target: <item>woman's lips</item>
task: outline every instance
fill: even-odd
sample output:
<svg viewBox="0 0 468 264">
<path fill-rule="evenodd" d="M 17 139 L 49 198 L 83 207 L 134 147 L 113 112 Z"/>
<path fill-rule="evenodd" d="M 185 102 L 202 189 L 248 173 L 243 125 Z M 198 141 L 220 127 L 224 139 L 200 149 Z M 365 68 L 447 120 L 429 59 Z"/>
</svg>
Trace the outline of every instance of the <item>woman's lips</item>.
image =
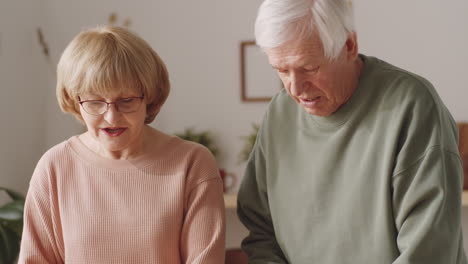
<svg viewBox="0 0 468 264">
<path fill-rule="evenodd" d="M 126 128 L 114 127 L 110 128 L 105 128 L 101 129 L 105 134 L 112 137 L 116 137 L 121 135 L 121 134 L 125 132 Z"/>
</svg>

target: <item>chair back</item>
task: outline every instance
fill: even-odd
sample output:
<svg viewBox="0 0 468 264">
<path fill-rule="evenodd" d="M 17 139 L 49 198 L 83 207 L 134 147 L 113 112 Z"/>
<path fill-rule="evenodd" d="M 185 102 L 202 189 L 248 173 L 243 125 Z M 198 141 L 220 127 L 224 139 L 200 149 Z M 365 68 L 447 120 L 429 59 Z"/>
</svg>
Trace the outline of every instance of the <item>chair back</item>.
<svg viewBox="0 0 468 264">
<path fill-rule="evenodd" d="M 461 158 L 463 163 L 464 177 L 464 189 L 468 191 L 468 123 L 458 123 L 459 135 L 459 150 Z"/>
</svg>

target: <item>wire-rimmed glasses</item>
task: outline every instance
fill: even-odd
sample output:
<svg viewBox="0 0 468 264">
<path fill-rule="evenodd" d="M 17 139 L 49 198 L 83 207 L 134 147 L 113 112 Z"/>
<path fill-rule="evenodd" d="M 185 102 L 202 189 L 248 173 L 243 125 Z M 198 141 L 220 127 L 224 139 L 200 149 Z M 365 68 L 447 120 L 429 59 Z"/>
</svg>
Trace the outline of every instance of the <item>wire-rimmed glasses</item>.
<svg viewBox="0 0 468 264">
<path fill-rule="evenodd" d="M 110 104 L 114 104 L 117 111 L 123 113 L 131 113 L 137 111 L 142 101 L 143 101 L 144 95 L 138 97 L 133 97 L 123 98 L 113 102 L 108 102 L 100 100 L 87 100 L 81 101 L 80 97 L 78 97 L 79 103 L 82 107 L 84 111 L 91 115 L 101 115 L 107 112 Z"/>
</svg>

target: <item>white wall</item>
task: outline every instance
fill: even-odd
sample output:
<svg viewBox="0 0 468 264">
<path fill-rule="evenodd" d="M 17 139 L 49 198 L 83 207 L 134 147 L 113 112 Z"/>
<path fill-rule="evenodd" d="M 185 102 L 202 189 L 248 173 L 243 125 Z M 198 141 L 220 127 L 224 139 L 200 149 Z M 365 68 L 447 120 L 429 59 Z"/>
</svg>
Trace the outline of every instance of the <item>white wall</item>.
<svg viewBox="0 0 468 264">
<path fill-rule="evenodd" d="M 33 1 L 1 1 L 0 10 L 1 47 L 0 56 L 2 99 L 7 95 L 16 99 L 0 104 L 2 124 L 9 128 L 1 130 L 2 149 L 0 153 L 0 161 L 8 176 L 0 178 L 0 182 L 24 191 L 35 163 L 43 150 L 81 131 L 81 127 L 71 117 L 60 113 L 55 98 L 53 70 L 45 64 L 34 40 L 34 28 L 39 24 L 43 29 L 51 50 L 52 60 L 55 64 L 67 43 L 83 28 L 107 22 L 108 15 L 115 11 L 119 17 L 118 24 L 128 17 L 132 20 L 131 28 L 148 41 L 167 63 L 172 83 L 172 90 L 167 103 L 153 125 L 168 133 L 179 132 L 191 126 L 212 132 L 222 152 L 219 165 L 240 177 L 245 164 L 239 164 L 237 158 L 243 143 L 239 137 L 250 132 L 252 122 L 259 122 L 266 107 L 266 103 L 240 103 L 239 44 L 241 40 L 253 39 L 253 25 L 257 9 L 262 0 L 243 0 L 229 1 L 211 0 L 189 1 L 112 0 L 90 1 L 53 0 Z M 360 48 L 363 53 L 380 57 L 390 62 L 420 74 L 431 80 L 457 121 L 468 120 L 468 105 L 465 101 L 468 96 L 468 68 L 464 65 L 468 58 L 468 15 L 468 1 L 454 0 L 447 4 L 439 0 L 387 1 L 361 0 L 355 1 L 356 19 Z M 236 246 L 246 232 L 235 219 L 235 212 L 228 211 L 228 246 Z M 464 216 L 464 229 L 468 231 L 468 213 L 465 207 Z M 43 100 L 25 99 L 26 94 Z M 14 102 L 28 102 L 19 106 Z M 16 160 L 24 162 L 17 166 Z"/>
<path fill-rule="evenodd" d="M 1 91 L 0 114 L 1 127 L 0 132 L 0 166 L 1 170 L 0 185 L 12 188 L 25 193 L 28 185 L 29 179 L 37 161 L 45 148 L 44 140 L 45 130 L 44 123 L 46 119 L 45 111 L 46 107 L 44 99 L 47 93 L 47 77 L 39 48 L 36 44 L 36 27 L 43 17 L 43 7 L 38 1 L 30 0 L 20 0 L 16 1 L 0 1 L 0 87 Z"/>
</svg>

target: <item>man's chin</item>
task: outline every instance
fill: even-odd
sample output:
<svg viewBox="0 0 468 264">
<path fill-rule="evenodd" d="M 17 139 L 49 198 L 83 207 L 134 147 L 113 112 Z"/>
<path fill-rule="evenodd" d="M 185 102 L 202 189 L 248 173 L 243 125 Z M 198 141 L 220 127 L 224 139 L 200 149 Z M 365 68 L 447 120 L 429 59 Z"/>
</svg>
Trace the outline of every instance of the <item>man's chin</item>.
<svg viewBox="0 0 468 264">
<path fill-rule="evenodd" d="M 306 112 L 311 115 L 322 117 L 327 117 L 331 115 L 333 114 L 331 113 L 326 111 L 320 110 L 322 109 L 313 108 L 303 107 Z"/>
</svg>

